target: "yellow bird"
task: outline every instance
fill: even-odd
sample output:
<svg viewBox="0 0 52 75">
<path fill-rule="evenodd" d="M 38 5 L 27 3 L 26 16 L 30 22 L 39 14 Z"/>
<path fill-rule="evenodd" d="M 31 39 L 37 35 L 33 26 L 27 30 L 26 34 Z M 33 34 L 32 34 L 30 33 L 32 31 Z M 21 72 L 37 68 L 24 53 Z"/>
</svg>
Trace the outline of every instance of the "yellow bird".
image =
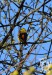
<svg viewBox="0 0 52 75">
<path fill-rule="evenodd" d="M 26 45 L 27 39 L 27 32 L 25 28 L 23 28 L 19 31 L 18 36 L 18 38 L 20 42 L 24 43 L 24 45 Z"/>
</svg>

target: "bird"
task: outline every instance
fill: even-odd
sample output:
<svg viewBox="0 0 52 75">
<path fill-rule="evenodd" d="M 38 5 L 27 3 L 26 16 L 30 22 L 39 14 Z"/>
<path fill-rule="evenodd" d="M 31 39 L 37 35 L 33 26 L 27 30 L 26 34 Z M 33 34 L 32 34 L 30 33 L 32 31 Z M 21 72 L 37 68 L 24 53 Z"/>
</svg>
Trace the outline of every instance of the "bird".
<svg viewBox="0 0 52 75">
<path fill-rule="evenodd" d="M 25 45 L 26 45 L 27 39 L 27 34 L 28 36 L 26 29 L 25 28 L 21 28 L 19 31 L 18 36 L 19 41 Z"/>
</svg>

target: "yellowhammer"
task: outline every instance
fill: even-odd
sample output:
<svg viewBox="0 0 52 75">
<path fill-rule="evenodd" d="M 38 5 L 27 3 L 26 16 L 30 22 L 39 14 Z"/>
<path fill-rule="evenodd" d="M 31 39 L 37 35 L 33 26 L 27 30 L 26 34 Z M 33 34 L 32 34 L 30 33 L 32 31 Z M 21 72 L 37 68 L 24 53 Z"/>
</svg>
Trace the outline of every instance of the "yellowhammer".
<svg viewBox="0 0 52 75">
<path fill-rule="evenodd" d="M 26 45 L 27 39 L 27 32 L 25 28 L 23 28 L 19 31 L 18 36 L 18 38 L 20 42 L 24 43 L 24 45 Z"/>
</svg>

